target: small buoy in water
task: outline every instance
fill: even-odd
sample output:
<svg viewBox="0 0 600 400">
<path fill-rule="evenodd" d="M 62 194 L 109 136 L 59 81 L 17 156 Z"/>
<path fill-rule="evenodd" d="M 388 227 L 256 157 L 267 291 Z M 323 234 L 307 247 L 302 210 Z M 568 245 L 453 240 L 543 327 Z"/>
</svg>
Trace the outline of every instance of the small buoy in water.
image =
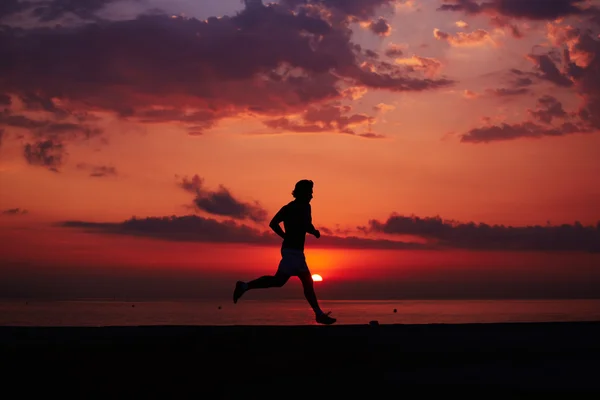
<svg viewBox="0 0 600 400">
<path fill-rule="evenodd" d="M 135 304 L 134 306 L 133 303 L 131 307 L 135 307 Z"/>
<path fill-rule="evenodd" d="M 379 326 L 379 322 L 375 320 L 371 321 L 369 323 L 370 326 Z"/>
<path fill-rule="evenodd" d="M 397 309 L 394 309 L 393 312 L 396 313 L 397 313 Z"/>
<path fill-rule="evenodd" d="M 218 306 L 218 309 L 221 310 L 222 308 L 222 306 Z"/>
</svg>

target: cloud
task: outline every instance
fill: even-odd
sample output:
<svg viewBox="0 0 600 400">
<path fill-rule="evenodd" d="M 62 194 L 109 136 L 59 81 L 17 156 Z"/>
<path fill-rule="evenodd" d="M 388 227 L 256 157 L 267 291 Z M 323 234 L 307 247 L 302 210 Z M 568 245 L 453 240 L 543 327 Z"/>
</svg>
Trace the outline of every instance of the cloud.
<svg viewBox="0 0 600 400">
<path fill-rule="evenodd" d="M 583 123 L 596 130 L 600 129 L 600 37 L 590 29 L 582 28 L 565 27 L 563 31 L 564 36 L 554 36 L 554 42 L 562 51 L 562 57 L 555 60 L 547 56 L 541 60 L 532 58 L 537 67 L 543 71 L 542 78 L 558 86 L 569 86 L 567 82 L 571 84 L 583 99 L 583 103 L 578 112 L 579 116 Z"/>
<path fill-rule="evenodd" d="M 190 178 L 184 177 L 179 184 L 182 189 L 195 195 L 193 202 L 195 208 L 209 214 L 228 217 L 240 220 L 248 219 L 256 223 L 264 222 L 267 218 L 267 211 L 257 202 L 251 203 L 242 201 L 235 198 L 227 188 L 222 185 L 215 191 L 204 188 L 204 180 L 197 174 Z"/>
<path fill-rule="evenodd" d="M 376 104 L 378 105 L 373 106 L 373 110 L 377 112 L 382 114 L 392 111 L 396 108 L 395 106 L 383 103 Z"/>
<path fill-rule="evenodd" d="M 443 64 L 438 59 L 413 55 L 412 57 L 403 58 L 399 58 L 395 60 L 396 63 L 402 65 L 407 66 L 410 70 L 423 72 L 426 76 L 433 77 L 437 76 L 440 72 L 443 66 Z"/>
<path fill-rule="evenodd" d="M 332 102 L 345 101 L 350 88 L 372 89 L 396 92 L 414 92 L 434 90 L 451 86 L 454 82 L 448 78 L 423 76 L 420 70 L 377 60 L 374 50 L 367 50 L 352 42 L 351 22 L 372 21 L 377 11 L 393 4 L 392 0 L 312 0 L 286 0 L 262 6 L 249 7 L 233 16 L 213 17 L 203 20 L 161 14 L 141 15 L 135 19 L 27 29 L 6 27 L 0 30 L 0 59 L 12 61 L 0 65 L 2 103 L 6 105 L 6 96 L 21 99 L 28 109 L 44 112 L 47 118 L 42 125 L 49 130 L 55 122 L 84 126 L 77 116 L 109 113 L 122 120 L 146 124 L 175 123 L 192 134 L 201 135 L 223 119 L 250 114 L 270 120 L 300 113 L 312 106 L 326 106 Z M 38 14 L 50 18 L 64 12 L 75 12 L 86 18 L 105 5 L 106 1 L 73 2 L 64 0 L 46 4 Z M 71 138 L 41 137 L 35 132 L 32 137 L 67 147 Z M 13 105 L 7 105 L 5 120 L 14 123 L 19 116 Z M 38 119 L 34 126 L 20 129 L 41 129 L 42 121 Z M 93 130 L 93 121 L 86 121 L 89 130 Z M 13 10 L 15 3 L 4 10 Z"/>
<path fill-rule="evenodd" d="M 533 63 L 539 72 L 537 75 L 540 79 L 546 80 L 553 83 L 558 86 L 567 87 L 572 87 L 573 82 L 567 74 L 565 74 L 559 70 L 553 60 L 547 54 L 539 55 L 529 54 L 527 58 Z"/>
<path fill-rule="evenodd" d="M 281 244 L 281 239 L 272 232 L 260 230 L 231 220 L 223 221 L 191 215 L 181 216 L 134 218 L 118 223 L 100 223 L 80 221 L 67 221 L 56 224 L 61 227 L 81 229 L 93 233 L 99 233 L 145 237 L 173 241 L 203 242 L 216 243 L 239 243 L 274 246 Z M 397 241 L 362 238 L 354 236 L 347 237 L 331 236 L 323 234 L 320 239 L 314 239 L 316 244 L 322 247 L 384 249 L 417 249 L 426 248 L 422 244 Z"/>
<path fill-rule="evenodd" d="M 566 122 L 556 127 L 542 125 L 529 121 L 512 124 L 504 123 L 471 129 L 466 133 L 462 135 L 460 141 L 464 143 L 486 143 L 524 138 L 530 138 L 557 137 L 579 133 L 586 133 L 590 132 L 586 128 L 571 122 Z"/>
<path fill-rule="evenodd" d="M 527 87 L 532 84 L 534 79 L 548 83 L 559 88 L 568 88 L 579 95 L 581 103 L 577 109 L 565 110 L 560 102 L 552 95 L 544 95 L 538 99 L 536 109 L 525 110 L 532 119 L 510 124 L 490 125 L 472 129 L 461 136 L 461 141 L 467 143 L 489 143 L 495 141 L 523 138 L 532 138 L 555 137 L 579 133 L 595 133 L 600 129 L 600 38 L 594 34 L 592 29 L 567 26 L 559 27 L 550 23 L 548 31 L 548 36 L 552 44 L 559 48 L 553 48 L 545 54 L 530 54 L 526 57 L 533 65 L 533 72 L 528 72 L 515 69 L 510 71 L 516 77 L 515 86 Z"/>
<path fill-rule="evenodd" d="M 481 46 L 489 43 L 496 44 L 487 30 L 480 29 L 470 32 L 459 32 L 453 35 L 442 31 L 436 28 L 433 33 L 435 38 L 446 42 L 455 47 L 470 47 Z"/>
<path fill-rule="evenodd" d="M 529 87 L 534 84 L 533 77 L 535 77 L 535 73 L 527 73 L 514 69 L 510 71 L 507 87 L 497 88 L 488 88 L 483 91 L 483 93 L 477 93 L 471 90 L 465 90 L 463 93 L 463 97 L 470 99 L 474 99 L 482 97 L 484 95 L 492 97 L 496 97 L 503 98 L 519 96 L 532 93 Z"/>
<path fill-rule="evenodd" d="M 393 12 L 397 0 L 280 0 L 280 3 L 291 8 L 296 8 L 303 5 L 309 5 L 314 7 L 327 9 L 328 13 L 332 13 L 337 16 L 341 15 L 346 19 L 350 21 L 367 21 L 381 8 L 387 8 L 388 12 Z"/>
<path fill-rule="evenodd" d="M 443 0 L 444 4 L 439 7 L 438 10 L 445 11 L 458 11 L 473 15 L 481 14 L 496 15 L 512 18 L 535 20 L 553 20 L 562 17 L 592 13 L 594 9 L 585 6 L 589 3 L 586 0 L 493 0 L 480 2 L 473 0 Z"/>
<path fill-rule="evenodd" d="M 0 21 L 17 14 L 25 14 L 28 18 L 36 20 L 40 22 L 47 22 L 56 21 L 65 16 L 73 15 L 83 20 L 96 21 L 102 20 L 95 14 L 109 4 L 121 0 L 2 0 L 0 7 Z"/>
<path fill-rule="evenodd" d="M 369 29 L 375 34 L 382 37 L 389 36 L 391 33 L 392 29 L 390 25 L 387 21 L 387 20 L 383 18 L 380 18 L 375 21 L 372 21 L 368 26 Z"/>
<path fill-rule="evenodd" d="M 0 126 L 26 129 L 36 138 L 50 138 L 58 141 L 72 139 L 81 138 L 88 139 L 100 135 L 103 131 L 98 128 L 92 128 L 84 124 L 69 122 L 55 122 L 44 120 L 31 119 L 22 115 L 5 115 L 0 114 Z"/>
<path fill-rule="evenodd" d="M 529 89 L 525 88 L 497 88 L 495 89 L 486 89 L 486 93 L 492 96 L 501 97 L 505 97 L 516 96 L 526 94 L 530 92 Z"/>
<path fill-rule="evenodd" d="M 463 97 L 464 97 L 468 99 L 475 99 L 480 97 L 480 94 L 471 90 L 466 89 L 466 90 L 463 91 Z"/>
<path fill-rule="evenodd" d="M 558 101 L 554 96 L 545 95 L 538 99 L 538 108 L 535 110 L 528 110 L 531 115 L 537 120 L 544 123 L 548 124 L 552 123 L 553 119 L 565 119 L 568 115 L 563 108 L 562 103 Z"/>
<path fill-rule="evenodd" d="M 9 95 L 2 93 L 0 93 L 0 106 L 9 106 L 11 103 L 11 99 Z"/>
<path fill-rule="evenodd" d="M 569 113 L 565 111 L 561 102 L 553 96 L 544 95 L 537 100 L 537 105 L 536 109 L 528 109 L 527 112 L 535 120 L 511 124 L 506 123 L 502 123 L 498 125 L 490 124 L 490 120 L 486 126 L 472 129 L 461 136 L 461 142 L 466 143 L 486 143 L 524 138 L 533 138 L 556 137 L 580 133 L 588 133 L 592 132 L 592 128 L 575 113 Z M 518 89 L 517 88 L 514 94 L 522 94 L 517 91 L 526 89 Z M 556 120 L 561 120 L 557 124 L 553 124 Z M 509 93 L 504 93 L 504 95 L 512 95 Z"/>
<path fill-rule="evenodd" d="M 54 172 L 59 172 L 59 168 L 63 163 L 65 155 L 65 149 L 61 143 L 57 143 L 51 140 L 45 140 L 41 141 L 37 141 L 33 143 L 29 143 L 25 145 L 23 150 L 25 159 L 31 165 L 44 167 Z"/>
<path fill-rule="evenodd" d="M 600 222 L 595 226 L 584 226 L 577 222 L 573 224 L 517 227 L 458 222 L 449 220 L 443 220 L 439 217 L 425 218 L 393 214 L 384 222 L 371 219 L 366 227 L 357 228 L 367 234 L 417 237 L 420 241 L 405 242 L 397 240 L 352 236 L 350 232 L 321 227 L 322 235 L 319 240 L 308 236 L 307 240 L 320 247 L 411 250 L 454 249 L 511 251 L 541 251 L 548 252 L 559 251 L 600 252 Z M 281 239 L 271 231 L 265 231 L 242 224 L 233 220 L 220 221 L 194 215 L 181 216 L 134 218 L 121 222 L 109 223 L 101 223 L 81 221 L 68 221 L 57 223 L 59 227 L 81 229 L 87 232 L 145 237 L 173 241 L 205 242 L 214 243 L 239 243 L 274 246 L 280 244 Z"/>
<path fill-rule="evenodd" d="M 516 227 L 500 225 L 490 225 L 472 222 L 462 223 L 437 217 L 430 217 L 422 218 L 414 216 L 406 216 L 394 214 L 385 221 L 371 220 L 365 229 L 370 232 L 381 233 L 392 235 L 415 235 L 431 241 L 441 248 L 458 248 L 474 250 L 529 251 L 567 251 L 600 252 L 600 220 L 596 226 L 584 226 L 577 222 L 571 225 L 566 224 L 558 226 L 532 226 Z"/>
<path fill-rule="evenodd" d="M 370 138 L 380 138 L 379 134 L 372 137 L 368 136 L 369 132 L 356 133 L 354 128 L 367 124 L 371 124 L 374 118 L 365 114 L 351 113 L 351 106 L 344 106 L 339 103 L 334 103 L 325 106 L 308 108 L 303 114 L 296 118 L 285 117 L 264 121 L 265 125 L 270 128 L 294 132 L 336 132 Z"/>
<path fill-rule="evenodd" d="M 9 216 L 23 215 L 28 214 L 28 210 L 19 208 L 13 208 L 9 209 L 6 209 L 1 212 L 2 215 L 11 215 Z"/>
<path fill-rule="evenodd" d="M 513 20 L 536 21 L 551 21 L 570 16 L 587 16 L 593 18 L 598 18 L 598 8 L 594 6 L 587 0 L 490 0 L 486 1 L 464 0 L 441 0 L 445 3 L 438 8 L 439 11 L 449 11 L 462 12 L 468 15 L 487 15 L 491 25 L 500 28 L 507 28 L 512 36 L 519 39 L 524 36 L 523 29 L 512 22 Z"/>
<path fill-rule="evenodd" d="M 0 111 L 0 129 L 6 132 L 13 131 L 27 132 L 26 136 L 18 135 L 19 138 L 24 137 L 27 142 L 24 146 L 23 151 L 25 159 L 30 165 L 44 167 L 56 172 L 63 164 L 66 154 L 66 148 L 65 143 L 80 140 L 86 140 L 102 135 L 102 130 L 91 126 L 87 123 L 81 121 L 85 119 L 80 115 L 71 116 L 70 121 L 63 110 L 56 107 L 52 101 L 45 101 L 32 95 L 21 97 L 27 110 L 36 110 L 38 106 L 43 109 L 45 115 L 54 115 L 56 119 L 48 118 L 34 119 L 25 115 L 13 114 L 8 110 Z"/>
<path fill-rule="evenodd" d="M 384 52 L 385 55 L 391 58 L 396 58 L 400 57 L 404 54 L 405 46 L 400 45 L 398 44 L 390 43 Z"/>
<path fill-rule="evenodd" d="M 86 163 L 78 163 L 77 168 L 81 170 L 88 171 L 90 177 L 99 177 L 118 176 L 118 173 L 115 167 L 111 166 L 101 165 L 94 165 Z"/>
<path fill-rule="evenodd" d="M 31 7 L 31 3 L 27 1 L 15 0 L 3 0 L 0 4 L 0 22 L 4 18 L 25 10 Z"/>
</svg>

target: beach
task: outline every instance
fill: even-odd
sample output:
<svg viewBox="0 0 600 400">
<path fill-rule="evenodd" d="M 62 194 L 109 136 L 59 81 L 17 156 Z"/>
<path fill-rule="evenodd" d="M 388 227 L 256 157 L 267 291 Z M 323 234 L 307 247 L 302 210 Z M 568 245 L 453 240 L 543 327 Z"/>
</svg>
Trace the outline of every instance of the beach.
<svg viewBox="0 0 600 400">
<path fill-rule="evenodd" d="M 22 395 L 43 390 L 44 394 L 73 395 L 84 398 L 99 396 L 124 397 L 137 396 L 229 398 L 270 398 L 360 394 L 398 398 L 406 394 L 422 394 L 475 393 L 490 396 L 512 393 L 558 394 L 600 394 L 600 322 L 558 322 L 552 323 L 441 324 L 402 325 L 262 326 L 28 327 L 0 327 L 0 347 L 8 386 L 15 385 Z"/>
</svg>

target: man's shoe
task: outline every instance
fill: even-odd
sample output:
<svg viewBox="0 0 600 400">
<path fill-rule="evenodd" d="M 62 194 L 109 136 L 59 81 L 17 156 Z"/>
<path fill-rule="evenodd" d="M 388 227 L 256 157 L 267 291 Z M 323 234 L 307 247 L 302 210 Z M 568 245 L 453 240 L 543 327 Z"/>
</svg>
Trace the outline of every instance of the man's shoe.
<svg viewBox="0 0 600 400">
<path fill-rule="evenodd" d="M 316 316 L 316 322 L 320 323 L 321 324 L 330 325 L 336 322 L 336 319 L 329 316 L 330 313 L 331 315 L 331 312 L 327 312 L 329 313 L 323 313 Z"/>
<path fill-rule="evenodd" d="M 236 284 L 233 295 L 233 300 L 234 304 L 237 303 L 238 299 L 243 295 L 246 290 L 246 285 L 243 281 L 238 281 Z"/>
</svg>

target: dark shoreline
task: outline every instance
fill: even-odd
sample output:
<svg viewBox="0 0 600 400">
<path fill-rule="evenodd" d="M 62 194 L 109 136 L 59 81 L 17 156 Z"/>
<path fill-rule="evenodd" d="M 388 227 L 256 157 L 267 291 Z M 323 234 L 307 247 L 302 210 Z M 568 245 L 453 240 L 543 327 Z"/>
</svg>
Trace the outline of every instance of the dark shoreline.
<svg viewBox="0 0 600 400">
<path fill-rule="evenodd" d="M 153 326 L 129 327 L 0 327 L 0 358 L 8 371 L 3 377 L 9 385 L 17 383 L 21 394 L 42 387 L 45 394 L 76 394 L 88 397 L 103 393 L 113 396 L 197 396 L 211 398 L 231 398 L 250 393 L 252 398 L 302 397 L 302 392 L 319 399 L 319 394 L 331 393 L 337 395 L 356 394 L 397 398 L 405 394 L 439 393 L 444 396 L 451 392 L 485 394 L 486 398 L 502 393 L 562 393 L 567 394 L 600 393 L 600 322 L 567 322 L 563 323 L 514 323 L 478 324 L 286 326 Z"/>
</svg>

